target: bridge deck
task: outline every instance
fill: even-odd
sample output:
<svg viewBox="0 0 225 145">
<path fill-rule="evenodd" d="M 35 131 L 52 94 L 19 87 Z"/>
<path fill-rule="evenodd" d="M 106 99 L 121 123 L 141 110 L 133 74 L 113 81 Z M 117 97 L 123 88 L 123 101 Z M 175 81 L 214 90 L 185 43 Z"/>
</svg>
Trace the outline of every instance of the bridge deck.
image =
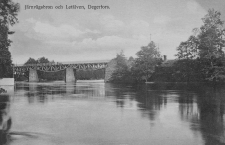
<svg viewBox="0 0 225 145">
<path fill-rule="evenodd" d="M 83 69 L 97 69 L 106 68 L 109 61 L 103 60 L 105 61 L 100 60 L 98 61 L 90 61 L 70 62 L 66 62 L 48 63 L 31 64 L 25 65 L 18 65 L 14 66 L 14 71 L 18 72 L 22 72 L 29 71 L 31 69 L 43 71 L 48 72 L 54 72 L 62 70 L 65 70 L 66 68 Z"/>
<path fill-rule="evenodd" d="M 96 60 L 92 61 L 75 61 L 61 62 L 47 63 L 30 64 L 26 65 L 22 64 L 15 64 L 15 67 L 19 67 L 30 66 L 35 66 L 39 65 L 37 66 L 48 65 L 63 65 L 78 64 L 88 64 L 103 63 L 107 63 L 111 60 Z"/>
</svg>

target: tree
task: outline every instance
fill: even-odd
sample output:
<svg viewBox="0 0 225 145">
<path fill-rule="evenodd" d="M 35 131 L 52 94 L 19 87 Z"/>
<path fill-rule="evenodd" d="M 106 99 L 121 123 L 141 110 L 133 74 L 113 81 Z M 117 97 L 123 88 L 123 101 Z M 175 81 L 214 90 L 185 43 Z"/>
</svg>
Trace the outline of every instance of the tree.
<svg viewBox="0 0 225 145">
<path fill-rule="evenodd" d="M 181 43 L 177 49 L 178 50 L 178 54 L 177 55 L 179 60 L 177 64 L 178 66 L 180 61 L 182 63 L 180 66 L 181 66 L 180 70 L 185 70 L 187 71 L 183 71 L 184 75 L 191 73 L 193 74 L 202 73 L 204 79 L 207 80 L 216 80 L 225 79 L 224 71 L 223 71 L 225 66 L 224 62 L 225 58 L 224 56 L 225 38 L 225 30 L 223 26 L 224 22 L 220 19 L 221 13 L 212 9 L 210 9 L 206 15 L 202 18 L 203 24 L 200 28 L 201 29 L 196 28 L 193 30 L 195 34 L 195 35 L 190 36 L 188 40 L 184 42 L 181 42 Z M 184 66 L 187 69 L 183 69 Z"/>
<path fill-rule="evenodd" d="M 151 77 L 155 70 L 155 66 L 159 65 L 162 61 L 160 54 L 158 50 L 158 49 L 153 41 L 152 41 L 146 46 L 141 47 L 141 50 L 136 53 L 137 57 L 135 60 L 134 65 L 132 68 L 132 72 L 134 77 L 139 81 L 144 80 L 147 82 L 147 80 Z"/>
<path fill-rule="evenodd" d="M 50 61 L 46 58 L 44 57 L 40 57 L 42 58 L 38 58 L 37 62 L 40 63 L 50 63 Z M 54 62 L 54 61 L 53 60 L 53 62 Z"/>
<path fill-rule="evenodd" d="M 12 34 L 15 33 L 9 30 L 9 25 L 13 26 L 17 21 L 18 23 L 17 14 L 19 10 L 19 4 L 17 3 L 15 3 L 10 0 L 1 0 L 0 3 L 0 78 L 4 77 L 8 77 L 12 76 L 12 65 L 11 54 L 8 49 L 9 49 L 10 43 L 12 43 L 12 42 L 8 37 L 9 34 Z"/>
<path fill-rule="evenodd" d="M 135 59 L 131 56 L 130 58 L 129 56 L 128 63 L 129 70 L 131 70 L 132 66 L 134 65 Z"/>
<path fill-rule="evenodd" d="M 215 9 L 209 9 L 207 16 L 206 14 L 204 18 L 202 18 L 203 24 L 200 28 L 197 36 L 199 40 L 199 47 L 198 45 L 199 55 L 200 59 L 203 66 L 203 71 L 206 80 L 214 81 L 225 80 L 224 69 L 225 66 L 224 61 L 225 60 L 224 56 L 225 38 L 225 30 L 223 26 L 224 22 L 220 19 L 221 14 L 220 12 L 213 10 Z"/>
<path fill-rule="evenodd" d="M 130 77 L 129 72 L 130 72 L 129 70 L 128 61 L 125 57 L 123 53 L 123 51 L 121 51 L 119 55 L 118 53 L 116 57 L 114 60 L 116 61 L 116 65 L 115 70 L 112 75 L 111 78 L 113 82 L 130 82 Z"/>
<path fill-rule="evenodd" d="M 200 58 L 206 58 L 210 60 L 212 59 L 210 58 L 215 58 L 224 57 L 223 47 L 225 47 L 225 30 L 223 27 L 223 21 L 221 21 L 220 17 L 221 13 L 212 9 L 211 8 L 208 12 L 208 13 L 202 20 L 204 24 L 200 27 L 200 30 L 198 36 L 199 42 L 199 46 L 198 46 Z"/>
<path fill-rule="evenodd" d="M 194 36 L 193 35 L 189 37 L 187 41 L 183 42 L 181 42 L 177 49 L 178 53 L 175 55 L 180 59 L 195 59 L 198 55 L 198 51 L 197 49 L 199 44 L 198 39 Z"/>
<path fill-rule="evenodd" d="M 33 58 L 29 58 L 24 64 L 24 65 L 28 65 L 37 64 L 38 62 Z"/>
<path fill-rule="evenodd" d="M 198 53 L 199 39 L 195 36 L 193 35 L 189 37 L 187 41 L 183 42 L 181 42 L 177 49 L 178 53 L 176 55 L 178 58 L 179 59 L 175 64 L 174 71 L 175 69 L 174 75 L 176 75 L 176 79 L 180 79 L 184 81 L 190 81 L 190 77 L 192 80 L 196 80 L 197 79 L 193 79 L 196 74 L 200 72 L 198 68 L 200 67 L 196 67 L 199 62 L 200 61 L 196 61 L 196 58 L 199 56 Z"/>
<path fill-rule="evenodd" d="M 36 60 L 35 59 L 30 57 L 24 64 L 25 65 L 27 65 L 32 64 L 30 65 L 35 64 L 48 63 L 50 63 L 50 61 L 49 62 L 48 58 L 43 57 L 39 58 Z M 53 63 L 55 62 L 53 61 L 51 61 L 51 63 Z"/>
</svg>

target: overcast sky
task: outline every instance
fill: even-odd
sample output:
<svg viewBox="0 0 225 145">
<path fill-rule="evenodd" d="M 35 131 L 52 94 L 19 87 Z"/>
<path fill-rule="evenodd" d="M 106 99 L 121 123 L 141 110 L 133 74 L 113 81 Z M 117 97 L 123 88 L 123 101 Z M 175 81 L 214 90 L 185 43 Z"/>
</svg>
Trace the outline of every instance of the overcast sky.
<svg viewBox="0 0 225 145">
<path fill-rule="evenodd" d="M 135 56 L 136 52 L 139 51 L 141 46 L 146 46 L 150 41 L 150 33 L 152 39 L 159 47 L 162 55 L 167 55 L 169 59 L 175 59 L 176 49 L 180 42 L 186 40 L 192 33 L 192 29 L 202 25 L 201 19 L 207 12 L 208 8 L 214 8 L 222 13 L 222 19 L 225 20 L 225 0 L 62 0 L 14 0 L 12 1 L 20 3 L 21 9 L 18 15 L 19 23 L 11 27 L 16 33 L 10 37 L 13 42 L 10 48 L 12 55 L 13 63 L 22 64 L 30 57 L 37 59 L 43 56 L 58 62 L 97 60 L 108 60 L 114 58 L 122 49 L 127 57 L 131 56 Z M 35 9 L 25 10 L 25 5 L 35 6 L 36 5 L 54 6 L 53 10 L 37 10 Z M 88 9 L 88 5 L 96 6 L 100 5 L 109 6 L 111 9 L 98 10 Z M 72 5 L 83 6 L 87 9 L 66 9 L 66 5 L 68 6 Z M 58 5 L 63 5 L 64 9 L 54 9 Z"/>
</svg>

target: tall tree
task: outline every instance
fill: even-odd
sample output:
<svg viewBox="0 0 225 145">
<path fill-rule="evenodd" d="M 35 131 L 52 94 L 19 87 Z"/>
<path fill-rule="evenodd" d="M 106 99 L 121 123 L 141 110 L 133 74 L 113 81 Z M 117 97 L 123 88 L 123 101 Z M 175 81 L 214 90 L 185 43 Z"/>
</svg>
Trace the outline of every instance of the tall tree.
<svg viewBox="0 0 225 145">
<path fill-rule="evenodd" d="M 146 81 L 151 77 L 155 70 L 155 66 L 161 63 L 162 61 L 160 54 L 158 50 L 158 49 L 153 41 L 152 41 L 146 46 L 141 47 L 141 50 L 136 53 L 137 57 L 135 60 L 134 64 L 132 68 L 133 75 L 135 76 L 137 80 L 144 80 Z"/>
<path fill-rule="evenodd" d="M 221 14 L 220 12 L 213 10 L 215 9 L 210 9 L 206 15 L 202 18 L 203 24 L 199 29 L 197 28 L 194 29 L 195 35 L 188 37 L 190 38 L 186 41 L 181 43 L 177 50 L 178 50 L 178 54 L 177 55 L 179 59 L 182 59 L 181 63 L 187 63 L 183 66 L 187 68 L 185 69 L 193 71 L 191 73 L 196 73 L 198 72 L 193 72 L 197 70 L 205 76 L 203 78 L 206 80 L 212 80 L 225 79 L 224 69 L 225 65 L 224 63 L 225 57 L 224 58 L 225 38 L 225 30 L 223 26 L 224 22 L 220 19 Z M 189 73 L 191 72 L 189 71 L 184 71 L 184 73 Z M 198 69 L 193 69 L 194 66 Z M 198 70 L 200 69 L 202 70 L 200 71 Z M 193 64 L 189 63 L 194 63 L 194 65 Z M 192 60 L 194 61 L 189 61 Z"/>
<path fill-rule="evenodd" d="M 117 82 L 122 82 L 127 81 L 129 75 L 127 74 L 129 73 L 128 60 L 126 59 L 124 53 L 123 55 L 123 51 L 121 51 L 119 55 L 118 53 L 115 59 L 116 63 L 116 66 L 115 70 L 112 75 L 112 81 Z"/>
<path fill-rule="evenodd" d="M 207 59 L 215 58 L 224 57 L 223 47 L 225 47 L 225 30 L 223 27 L 224 22 L 220 19 L 221 14 L 220 12 L 213 10 L 215 9 L 211 9 L 207 12 L 209 13 L 203 18 L 202 17 L 203 24 L 200 28 L 199 34 L 198 36 L 199 40 L 199 44 L 198 48 L 199 50 L 199 54 L 201 58 L 209 58 Z"/>
<path fill-rule="evenodd" d="M 199 40 L 199 45 L 198 47 L 200 59 L 202 63 L 204 69 L 203 70 L 205 77 L 206 80 L 212 80 L 214 81 L 225 80 L 225 74 L 224 70 L 225 64 L 222 62 L 225 60 L 224 56 L 225 38 L 225 30 L 223 26 L 224 22 L 220 19 L 221 14 L 220 12 L 213 10 L 215 9 L 210 9 L 203 19 L 202 17 L 203 24 L 200 28 L 197 36 Z"/>
<path fill-rule="evenodd" d="M 19 4 L 17 3 L 15 3 L 10 0 L 1 0 L 0 3 L 0 78 L 5 77 L 10 77 L 12 74 L 12 65 L 11 54 L 9 51 L 9 47 L 11 42 L 12 42 L 8 37 L 9 34 L 12 34 L 15 33 L 9 30 L 9 25 L 13 26 L 17 21 L 18 23 L 17 14 L 19 10 Z"/>
<path fill-rule="evenodd" d="M 175 63 L 175 68 L 174 66 L 175 73 L 173 74 L 176 74 L 176 79 L 178 79 L 178 78 L 184 81 L 190 81 L 190 78 L 193 79 L 194 75 L 200 72 L 199 69 L 195 69 L 199 67 L 197 67 L 198 61 L 196 61 L 196 59 L 199 55 L 198 54 L 198 49 L 199 41 L 197 37 L 193 35 L 189 37 L 187 41 L 183 42 L 181 42 L 177 49 L 178 53 L 175 55 L 177 56 L 179 60 Z M 195 78 L 194 80 L 196 80 Z"/>
</svg>

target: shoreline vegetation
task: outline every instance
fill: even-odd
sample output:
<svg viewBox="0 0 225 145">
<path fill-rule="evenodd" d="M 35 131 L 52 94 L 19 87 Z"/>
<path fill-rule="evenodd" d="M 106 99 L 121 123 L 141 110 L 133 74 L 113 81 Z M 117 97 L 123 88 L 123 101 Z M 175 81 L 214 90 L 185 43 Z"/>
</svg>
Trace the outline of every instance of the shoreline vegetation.
<svg viewBox="0 0 225 145">
<path fill-rule="evenodd" d="M 219 84 L 225 82 L 225 57 L 224 53 L 225 45 L 225 30 L 223 26 L 224 22 L 220 19 L 221 13 L 213 9 L 209 9 L 207 14 L 202 18 L 203 24 L 200 28 L 193 28 L 193 34 L 186 40 L 188 41 L 181 42 L 177 49 L 177 59 L 171 60 L 167 60 L 166 55 L 161 56 L 159 49 L 154 41 L 152 41 L 146 46 L 142 46 L 140 50 L 136 54 L 136 58 L 130 57 L 127 59 L 122 51 L 113 59 L 109 62 L 114 64 L 112 69 L 113 71 L 111 77 L 108 82 L 113 83 L 122 83 L 135 84 L 144 83 L 151 84 L 152 82 L 157 83 L 180 82 L 187 83 L 191 82 L 206 83 L 211 83 L 211 82 Z M 76 76 L 78 80 L 89 80 L 104 79 L 104 70 L 77 70 Z M 45 79 L 42 81 L 55 80 L 62 80 L 65 72 L 62 71 L 57 73 L 51 73 L 39 72 L 38 75 Z M 43 57 L 36 60 L 31 57 L 24 65 L 32 64 L 47 63 L 54 63 L 54 61 L 49 61 L 47 58 Z M 28 71 L 27 73 L 23 76 L 28 76 Z"/>
<path fill-rule="evenodd" d="M 12 0 L 2 0 L 4 1 L 0 1 L 0 42 L 0 78 L 9 78 L 13 77 L 13 71 L 11 55 L 9 48 L 12 42 L 9 38 L 9 34 L 10 35 L 14 34 L 14 31 L 10 31 L 11 26 L 12 26 L 18 22 L 17 14 L 18 14 L 20 7 L 21 6 L 17 3 L 12 2 Z"/>
<path fill-rule="evenodd" d="M 140 83 L 144 82 L 148 83 L 153 82 L 182 82 L 215 83 L 225 83 L 225 57 L 224 53 L 225 47 L 225 30 L 223 24 L 225 22 L 220 19 L 221 13 L 213 9 L 209 9 L 207 14 L 202 18 L 203 25 L 199 28 L 193 28 L 193 34 L 189 37 L 187 41 L 181 42 L 177 49 L 177 59 L 173 60 L 167 60 L 165 55 L 163 60 L 158 49 L 153 41 L 152 41 L 146 46 L 141 47 L 141 50 L 136 54 L 137 58 L 130 57 L 129 59 L 126 59 L 122 52 L 116 56 L 115 60 L 116 62 L 116 68 L 111 78 L 110 82 L 119 83 Z"/>
<path fill-rule="evenodd" d="M 221 13 L 213 9 L 209 9 L 207 14 L 202 19 L 203 24 L 198 28 L 193 28 L 193 34 L 185 41 L 180 43 L 180 44 L 177 48 L 177 53 L 176 55 L 177 59 L 173 60 L 167 60 L 166 55 L 161 56 L 159 49 L 154 41 L 152 41 L 146 46 L 142 46 L 140 50 L 136 53 L 136 57 L 130 57 L 127 59 L 122 51 L 110 62 L 114 63 L 112 75 L 108 82 L 113 83 L 128 83 L 133 84 L 157 82 L 212 82 L 225 83 L 225 34 L 224 21 L 220 20 Z M 1 2 L 0 9 L 5 11 L 1 14 L 0 21 L 0 35 L 2 38 L 0 44 L 0 78 L 8 78 L 14 76 L 16 81 L 28 80 L 29 72 L 17 74 L 13 74 L 13 66 L 11 58 L 11 54 L 8 50 L 12 41 L 7 36 L 15 32 L 10 31 L 8 25 L 12 26 L 18 22 L 17 15 L 20 8 L 19 4 L 15 3 L 10 0 L 6 0 Z M 91 80 L 104 79 L 105 74 L 104 69 L 99 70 L 76 70 L 76 78 L 79 80 Z M 60 71 L 58 72 L 38 72 L 41 81 L 50 81 L 63 80 L 65 75 L 65 71 Z M 45 63 L 56 63 L 53 61 L 49 61 L 46 57 L 42 57 L 37 60 L 31 58 L 23 65 Z"/>
</svg>

